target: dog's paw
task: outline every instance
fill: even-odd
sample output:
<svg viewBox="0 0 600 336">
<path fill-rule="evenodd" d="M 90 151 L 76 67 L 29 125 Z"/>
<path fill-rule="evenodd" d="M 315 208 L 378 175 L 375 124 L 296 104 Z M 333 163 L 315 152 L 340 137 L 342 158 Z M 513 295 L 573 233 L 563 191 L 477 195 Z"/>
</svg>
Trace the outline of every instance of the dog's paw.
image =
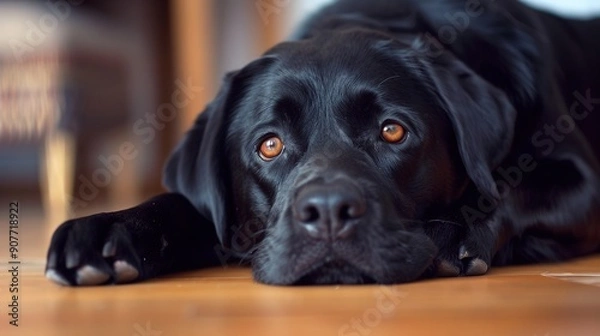
<svg viewBox="0 0 600 336">
<path fill-rule="evenodd" d="M 437 224 L 438 226 L 434 232 L 435 241 L 439 248 L 438 256 L 434 261 L 434 272 L 436 276 L 445 277 L 468 276 L 473 276 L 486 274 L 489 270 L 491 265 L 493 242 L 493 236 L 487 227 L 470 228 L 466 229 L 449 225 L 445 227 L 440 227 L 441 224 Z"/>
<path fill-rule="evenodd" d="M 469 235 L 456 246 L 441 250 L 435 261 L 436 275 L 442 277 L 471 276 L 484 275 L 489 271 L 491 264 L 491 251 L 492 247 L 487 245 L 484 241 L 477 240 L 476 238 L 481 238 L 474 235 Z"/>
<path fill-rule="evenodd" d="M 100 214 L 94 216 L 86 217 L 68 221 L 61 225 L 56 231 L 53 236 L 47 257 L 47 262 L 45 274 L 47 278 L 61 285 L 95 285 L 132 282 L 140 279 L 141 261 L 133 246 L 130 235 L 124 224 L 119 222 L 110 214 Z"/>
<path fill-rule="evenodd" d="M 473 276 L 486 274 L 488 272 L 491 263 L 488 258 L 482 254 L 474 252 L 475 250 L 467 248 L 466 245 L 461 245 L 455 253 L 444 253 L 439 255 L 434 262 L 437 276 L 444 277 L 469 276 Z"/>
<path fill-rule="evenodd" d="M 467 247 L 467 244 L 460 246 L 459 251 L 458 257 L 462 265 L 462 271 L 461 275 L 473 276 L 486 274 L 490 267 L 490 262 L 489 258 L 483 255 L 483 253 L 476 253 L 471 251 L 476 251 L 475 249 Z"/>
</svg>

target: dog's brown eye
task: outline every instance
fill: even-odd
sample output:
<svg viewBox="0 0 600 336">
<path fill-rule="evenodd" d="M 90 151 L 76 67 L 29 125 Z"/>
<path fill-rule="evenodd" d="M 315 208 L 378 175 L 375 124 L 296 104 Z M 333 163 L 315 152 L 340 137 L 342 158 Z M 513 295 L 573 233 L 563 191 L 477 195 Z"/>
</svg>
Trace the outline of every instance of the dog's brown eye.
<svg viewBox="0 0 600 336">
<path fill-rule="evenodd" d="M 271 161 L 282 153 L 284 146 L 282 141 L 279 137 L 273 136 L 263 141 L 260 146 L 259 151 L 259 155 L 263 160 L 267 161 Z"/>
<path fill-rule="evenodd" d="M 405 130 L 403 126 L 395 122 L 385 123 L 381 131 L 381 135 L 384 140 L 389 143 L 396 143 L 400 142 L 404 140 L 406 135 Z"/>
</svg>

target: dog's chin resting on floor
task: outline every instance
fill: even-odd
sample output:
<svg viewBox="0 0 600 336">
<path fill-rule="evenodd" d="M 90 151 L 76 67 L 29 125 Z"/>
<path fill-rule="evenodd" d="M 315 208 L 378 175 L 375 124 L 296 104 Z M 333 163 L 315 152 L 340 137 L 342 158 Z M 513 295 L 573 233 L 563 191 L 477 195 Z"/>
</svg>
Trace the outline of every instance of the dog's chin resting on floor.
<svg viewBox="0 0 600 336">
<path fill-rule="evenodd" d="M 600 101 L 600 20 L 572 21 L 532 9 L 516 1 L 413 0 L 383 1 L 341 0 L 326 7 L 306 21 L 291 40 L 279 44 L 242 69 L 227 75 L 215 99 L 206 107 L 167 163 L 163 178 L 169 191 L 131 209 L 70 220 L 56 230 L 49 249 L 46 276 L 64 285 L 92 285 L 133 282 L 179 271 L 229 264 L 250 263 L 256 281 L 274 285 L 311 284 L 401 283 L 427 277 L 484 274 L 494 265 L 557 261 L 600 251 L 599 191 Z"/>
</svg>

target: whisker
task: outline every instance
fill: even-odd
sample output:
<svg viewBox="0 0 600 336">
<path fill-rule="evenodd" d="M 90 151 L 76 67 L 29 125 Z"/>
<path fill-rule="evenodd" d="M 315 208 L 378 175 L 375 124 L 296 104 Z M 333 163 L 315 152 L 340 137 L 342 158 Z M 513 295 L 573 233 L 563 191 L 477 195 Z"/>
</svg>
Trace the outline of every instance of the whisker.
<svg viewBox="0 0 600 336">
<path fill-rule="evenodd" d="M 398 78 L 399 78 L 403 77 L 399 75 L 394 75 L 396 76 L 391 76 L 385 79 L 378 84 L 377 87 L 378 88 L 387 81 L 390 80 Z"/>
<path fill-rule="evenodd" d="M 442 219 L 429 219 L 426 223 L 437 222 L 445 224 L 449 224 L 461 227 L 465 226 L 464 225 L 460 223 L 448 220 Z"/>
</svg>

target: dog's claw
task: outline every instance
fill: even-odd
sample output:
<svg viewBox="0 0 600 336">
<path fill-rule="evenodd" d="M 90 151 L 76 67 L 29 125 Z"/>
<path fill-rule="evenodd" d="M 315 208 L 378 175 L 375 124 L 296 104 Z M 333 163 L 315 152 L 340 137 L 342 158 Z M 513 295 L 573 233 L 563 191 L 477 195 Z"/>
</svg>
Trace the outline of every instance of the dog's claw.
<svg viewBox="0 0 600 336">
<path fill-rule="evenodd" d="M 110 278 L 109 274 L 103 272 L 92 266 L 87 265 L 82 267 L 77 271 L 76 276 L 76 280 L 78 285 L 98 285 L 106 282 Z"/>
<path fill-rule="evenodd" d="M 460 275 L 460 270 L 459 268 L 448 261 L 444 260 L 442 260 L 438 263 L 437 268 L 437 275 L 443 277 L 455 277 L 459 275 Z"/>
<path fill-rule="evenodd" d="M 50 280 L 60 285 L 66 286 L 70 286 L 70 283 L 55 270 L 51 268 L 46 271 L 45 276 Z"/>
<path fill-rule="evenodd" d="M 131 282 L 137 279 L 139 275 L 139 271 L 131 265 L 124 261 L 119 260 L 115 261 L 113 266 L 116 274 L 116 283 L 124 283 Z"/>
<path fill-rule="evenodd" d="M 467 267 L 465 274 L 469 276 L 481 275 L 486 274 L 489 268 L 489 267 L 485 261 L 479 258 L 474 258 L 474 259 L 470 261 L 469 265 Z"/>
<path fill-rule="evenodd" d="M 471 253 L 467 250 L 465 246 L 461 246 L 459 249 L 459 259 L 462 260 L 466 258 L 468 258 L 472 257 Z"/>
</svg>

